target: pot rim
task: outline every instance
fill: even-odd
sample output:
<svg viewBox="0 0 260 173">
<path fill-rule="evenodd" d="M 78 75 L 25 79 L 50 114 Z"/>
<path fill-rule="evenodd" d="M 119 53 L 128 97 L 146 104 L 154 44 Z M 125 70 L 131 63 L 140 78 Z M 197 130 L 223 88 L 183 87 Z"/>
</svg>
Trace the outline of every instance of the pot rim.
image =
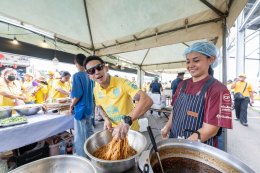
<svg viewBox="0 0 260 173">
<path fill-rule="evenodd" d="M 187 140 L 188 139 L 180 139 L 172 138 L 170 139 L 162 140 L 158 142 L 157 143 L 158 149 L 160 152 L 160 149 L 166 147 L 171 146 L 175 147 L 174 146 L 178 147 L 178 146 L 189 149 L 189 148 L 193 150 L 197 150 L 201 152 L 205 152 L 207 154 L 211 155 L 224 162 L 227 164 L 232 165 L 233 168 L 234 166 L 237 170 L 242 171 L 242 170 L 247 172 L 248 173 L 254 173 L 256 172 L 239 159 L 236 157 L 228 153 L 223 151 L 216 148 L 200 142 Z M 148 157 L 149 163 L 149 165 L 151 165 L 150 160 L 154 151 L 155 150 L 151 149 L 150 148 Z"/>
<path fill-rule="evenodd" d="M 102 130 L 97 132 L 92 135 L 85 141 L 84 146 L 84 150 L 87 155 L 87 156 L 91 158 L 91 160 L 98 161 L 104 163 L 117 163 L 127 161 L 129 161 L 136 158 L 139 155 L 145 150 L 147 143 L 147 141 L 144 135 L 141 133 L 140 132 L 129 129 L 130 132 L 138 133 L 139 135 L 143 135 L 142 136 L 145 140 L 145 144 L 143 148 L 138 152 L 134 155 L 126 159 L 116 160 L 105 160 L 94 157 L 88 150 L 87 147 L 86 147 L 90 140 L 96 136 L 94 135 L 96 135 L 105 131 L 108 131 L 106 130 Z"/>
<path fill-rule="evenodd" d="M 93 168 L 94 172 L 97 173 L 97 170 L 96 169 L 90 161 L 86 158 L 80 156 L 72 155 L 56 155 L 58 156 L 53 156 L 45 158 L 31 162 L 27 164 L 21 166 L 9 172 L 10 173 L 12 173 L 20 169 L 25 169 L 23 168 L 28 167 L 32 165 L 37 165 L 39 163 L 44 161 L 45 160 L 61 159 L 65 157 L 66 158 L 75 158 L 83 161 L 88 163 L 91 168 Z"/>
</svg>

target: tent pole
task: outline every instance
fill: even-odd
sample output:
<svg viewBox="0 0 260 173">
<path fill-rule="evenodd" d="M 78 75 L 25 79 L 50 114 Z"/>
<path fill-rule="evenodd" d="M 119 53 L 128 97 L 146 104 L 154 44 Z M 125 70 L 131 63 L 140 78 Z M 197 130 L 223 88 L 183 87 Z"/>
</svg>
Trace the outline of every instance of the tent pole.
<svg viewBox="0 0 260 173">
<path fill-rule="evenodd" d="M 85 13 L 87 21 L 88 29 L 91 43 L 91 47 L 94 55 L 95 55 L 95 49 L 93 40 L 91 28 L 90 23 L 88 12 L 87 7 L 86 0 L 83 0 L 84 2 Z"/>
<path fill-rule="evenodd" d="M 222 72 L 222 81 L 225 86 L 227 83 L 227 54 L 226 43 L 227 33 L 227 29 L 226 18 L 224 18 L 223 21 L 223 28 L 222 35 L 223 33 L 222 40 L 222 49 L 223 55 Z M 223 135 L 221 135 L 220 137 L 222 136 L 223 142 L 223 150 L 227 152 L 227 129 L 224 129 L 223 127 Z"/>
<path fill-rule="evenodd" d="M 218 15 L 221 17 L 225 17 L 225 14 L 210 3 L 206 0 L 200 0 L 200 1 L 212 10 Z"/>
</svg>

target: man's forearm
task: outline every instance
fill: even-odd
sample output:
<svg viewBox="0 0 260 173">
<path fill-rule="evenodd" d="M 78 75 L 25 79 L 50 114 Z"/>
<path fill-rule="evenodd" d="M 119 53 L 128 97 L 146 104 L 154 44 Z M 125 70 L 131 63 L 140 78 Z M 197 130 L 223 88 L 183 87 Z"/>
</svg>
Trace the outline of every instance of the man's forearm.
<svg viewBox="0 0 260 173">
<path fill-rule="evenodd" d="M 103 118 L 103 119 L 108 120 L 109 120 L 109 117 L 108 116 L 102 107 L 103 106 L 98 105 L 96 106 L 100 114 Z"/>
<path fill-rule="evenodd" d="M 249 92 L 250 98 L 252 100 L 254 100 L 254 97 L 253 92 Z"/>
<path fill-rule="evenodd" d="M 57 91 L 65 95 L 69 96 L 69 92 L 66 91 L 62 89 L 56 89 Z"/>
<path fill-rule="evenodd" d="M 140 90 L 137 94 L 138 98 L 140 95 L 140 98 L 136 106 L 133 110 L 129 115 L 132 119 L 132 121 L 136 120 L 137 119 L 148 111 L 151 106 L 152 106 L 153 102 L 152 100 L 147 94 Z"/>
<path fill-rule="evenodd" d="M 3 97 L 7 97 L 11 99 L 17 99 L 20 97 L 17 95 L 13 95 L 6 92 L 1 92 L 0 95 L 5 96 Z"/>
<path fill-rule="evenodd" d="M 77 103 L 79 100 L 79 98 L 73 98 L 72 101 L 71 106 L 74 107 Z"/>
</svg>

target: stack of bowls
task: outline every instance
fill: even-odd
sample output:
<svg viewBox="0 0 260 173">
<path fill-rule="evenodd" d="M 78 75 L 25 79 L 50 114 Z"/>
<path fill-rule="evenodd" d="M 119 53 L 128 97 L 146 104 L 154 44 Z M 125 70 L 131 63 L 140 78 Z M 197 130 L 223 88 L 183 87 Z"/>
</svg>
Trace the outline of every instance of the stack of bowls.
<svg viewBox="0 0 260 173">
<path fill-rule="evenodd" d="M 12 113 L 12 107 L 8 106 L 1 106 L 0 109 L 0 119 L 2 119 L 6 118 L 11 117 Z"/>
</svg>

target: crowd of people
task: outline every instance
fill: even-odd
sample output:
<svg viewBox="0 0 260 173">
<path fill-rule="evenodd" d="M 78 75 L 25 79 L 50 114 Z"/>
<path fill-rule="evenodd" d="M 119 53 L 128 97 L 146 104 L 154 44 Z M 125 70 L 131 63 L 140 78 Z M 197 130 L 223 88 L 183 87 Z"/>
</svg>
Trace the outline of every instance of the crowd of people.
<svg viewBox="0 0 260 173">
<path fill-rule="evenodd" d="M 50 71 L 45 75 L 49 77 L 47 79 L 42 75 L 38 75 L 37 78 L 34 74 L 28 73 L 24 74 L 21 80 L 18 78 L 18 74 L 16 70 L 11 68 L 7 68 L 1 71 L 0 84 L 0 106 L 15 106 L 25 104 L 33 104 L 35 103 L 40 104 L 46 102 L 52 102 L 53 99 L 70 97 L 71 87 L 71 83 L 70 79 L 71 75 L 68 71 L 62 71 L 56 74 L 56 77 L 54 77 L 55 72 Z"/>
<path fill-rule="evenodd" d="M 108 73 L 109 68 L 101 58 L 95 55 L 87 57 L 83 54 L 79 54 L 74 57 L 74 64 L 78 71 L 73 75 L 70 81 L 71 75 L 68 71 L 62 71 L 59 78 L 54 78 L 54 72 L 48 72 L 48 80 L 43 76 L 34 77 L 34 75 L 27 73 L 25 74 L 22 82 L 16 80 L 16 71 L 12 69 L 5 69 L 2 73 L 0 81 L 0 106 L 14 106 L 23 103 L 27 104 L 32 103 L 42 103 L 51 99 L 71 97 L 72 101 L 70 107 L 70 112 L 74 115 L 75 123 L 75 148 L 77 155 L 86 156 L 83 149 L 84 141 L 94 133 L 91 121 L 94 105 L 104 120 L 104 129 L 111 131 L 114 138 L 119 139 L 125 138 L 129 129 L 135 130 L 139 130 L 139 125 L 137 120 L 147 112 L 153 103 L 152 99 L 145 93 L 149 91 L 153 93 L 161 94 L 163 87 L 157 76 L 152 82 L 145 85 L 142 90 L 138 88 L 134 78 L 132 81 L 116 76 L 112 76 Z M 173 108 L 169 120 L 161 131 L 164 138 L 168 137 L 173 138 L 184 137 L 190 140 L 197 140 L 198 136 L 195 131 L 200 133 L 201 141 L 212 146 L 217 146 L 217 138 L 220 134 L 222 128 L 232 128 L 232 111 L 231 107 L 232 103 L 231 94 L 226 86 L 213 77 L 213 67 L 217 65 L 217 60 L 219 57 L 218 50 L 211 42 L 197 42 L 185 50 L 186 67 L 192 78 L 184 79 L 184 73 L 179 73 L 176 79 L 167 83 L 168 87 L 172 89 L 173 98 L 172 103 Z M 240 92 L 244 98 L 239 100 L 235 99 L 236 118 L 244 125 L 247 125 L 246 111 L 248 102 L 253 103 L 252 88 L 250 84 L 245 82 L 245 75 L 240 75 L 238 80 L 235 81 L 230 88 L 234 88 L 234 94 Z"/>
</svg>

